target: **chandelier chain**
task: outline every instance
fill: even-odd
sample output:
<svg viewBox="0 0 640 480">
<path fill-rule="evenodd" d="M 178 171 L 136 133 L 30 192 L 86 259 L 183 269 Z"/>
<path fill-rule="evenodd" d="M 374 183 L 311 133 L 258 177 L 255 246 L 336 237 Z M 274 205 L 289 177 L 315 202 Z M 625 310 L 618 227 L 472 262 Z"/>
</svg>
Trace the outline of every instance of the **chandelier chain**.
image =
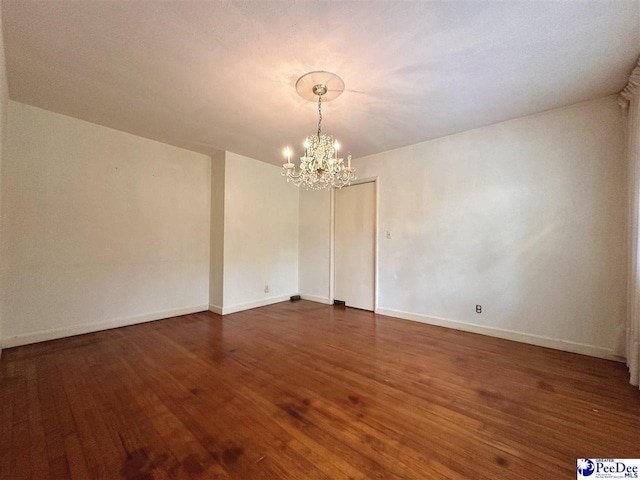
<svg viewBox="0 0 640 480">
<path fill-rule="evenodd" d="M 321 126 L 322 118 L 321 103 L 322 95 L 319 95 L 318 98 L 318 110 L 319 114 L 318 131 L 317 133 L 318 137 L 319 138 L 321 134 Z"/>
</svg>

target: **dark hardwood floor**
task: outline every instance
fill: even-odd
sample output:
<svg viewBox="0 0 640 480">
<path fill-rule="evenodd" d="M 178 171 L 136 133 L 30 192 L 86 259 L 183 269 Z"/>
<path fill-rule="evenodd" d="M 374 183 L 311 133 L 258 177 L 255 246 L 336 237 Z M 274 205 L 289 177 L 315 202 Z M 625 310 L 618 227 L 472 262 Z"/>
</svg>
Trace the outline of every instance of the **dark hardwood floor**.
<svg viewBox="0 0 640 480">
<path fill-rule="evenodd" d="M 640 457 L 640 391 L 628 384 L 626 368 L 623 364 L 375 315 L 371 313 L 301 301 L 270 306 L 221 317 L 208 312 L 5 350 L 0 361 L 0 478 L 147 479 L 215 478 L 262 479 L 370 478 L 575 479 L 577 457 Z"/>
</svg>

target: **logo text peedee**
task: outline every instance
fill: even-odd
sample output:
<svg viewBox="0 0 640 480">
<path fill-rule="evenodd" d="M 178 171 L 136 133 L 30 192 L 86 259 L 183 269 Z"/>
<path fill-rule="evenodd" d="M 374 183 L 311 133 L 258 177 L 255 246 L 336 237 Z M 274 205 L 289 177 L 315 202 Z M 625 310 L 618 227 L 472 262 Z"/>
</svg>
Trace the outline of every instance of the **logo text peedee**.
<svg viewBox="0 0 640 480">
<path fill-rule="evenodd" d="M 638 465 L 631 465 L 627 466 L 622 462 L 611 462 L 603 463 L 605 462 L 596 461 L 596 473 L 616 473 L 620 474 L 624 473 L 630 475 L 625 475 L 625 478 L 638 478 Z"/>
</svg>

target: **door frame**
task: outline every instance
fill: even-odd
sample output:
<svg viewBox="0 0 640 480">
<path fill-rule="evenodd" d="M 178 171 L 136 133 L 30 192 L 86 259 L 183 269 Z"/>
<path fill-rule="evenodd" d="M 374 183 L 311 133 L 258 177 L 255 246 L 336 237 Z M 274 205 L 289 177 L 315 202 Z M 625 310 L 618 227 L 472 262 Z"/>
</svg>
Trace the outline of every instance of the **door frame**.
<svg viewBox="0 0 640 480">
<path fill-rule="evenodd" d="M 350 183 L 351 186 L 368 183 L 374 183 L 375 195 L 374 210 L 375 208 L 374 223 L 374 314 L 378 309 L 378 260 L 379 238 L 379 176 L 358 179 Z M 331 189 L 330 200 L 330 267 L 329 290 L 329 304 L 333 306 L 335 289 L 335 193 L 335 189 Z"/>
</svg>

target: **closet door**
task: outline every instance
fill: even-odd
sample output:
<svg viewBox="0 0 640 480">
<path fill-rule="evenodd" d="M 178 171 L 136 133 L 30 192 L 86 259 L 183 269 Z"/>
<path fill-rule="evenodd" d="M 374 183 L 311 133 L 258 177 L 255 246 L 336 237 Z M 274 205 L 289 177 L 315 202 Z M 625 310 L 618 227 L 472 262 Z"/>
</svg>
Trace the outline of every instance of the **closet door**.
<svg viewBox="0 0 640 480">
<path fill-rule="evenodd" d="M 346 302 L 345 306 L 374 311 L 375 284 L 375 248 L 376 190 L 374 181 L 350 186 L 335 191 L 335 272 L 334 299 Z"/>
</svg>

